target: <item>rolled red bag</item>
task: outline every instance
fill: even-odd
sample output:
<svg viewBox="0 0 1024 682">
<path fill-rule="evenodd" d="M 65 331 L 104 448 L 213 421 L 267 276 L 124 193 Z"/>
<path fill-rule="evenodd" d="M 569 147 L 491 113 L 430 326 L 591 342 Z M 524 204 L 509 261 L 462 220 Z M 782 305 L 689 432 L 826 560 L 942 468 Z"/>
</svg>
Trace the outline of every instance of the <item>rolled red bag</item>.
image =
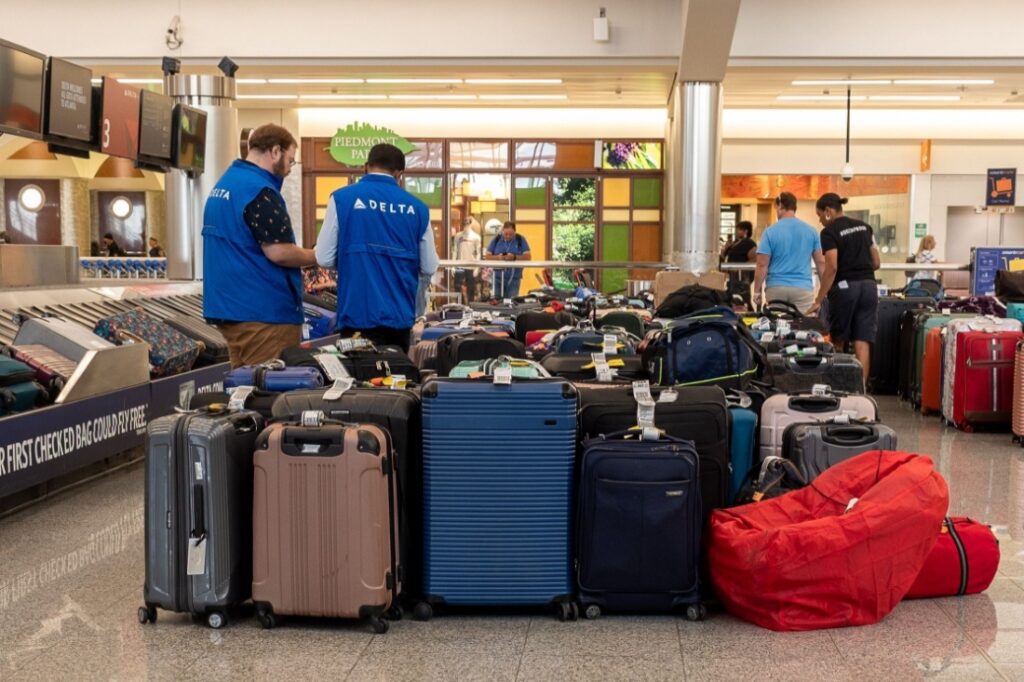
<svg viewBox="0 0 1024 682">
<path fill-rule="evenodd" d="M 943 523 L 939 538 L 926 560 L 922 569 L 905 598 L 922 598 L 954 596 L 979 593 L 987 589 L 996 575 L 1000 559 L 999 542 L 989 527 L 966 517 L 946 517 Z"/>
</svg>

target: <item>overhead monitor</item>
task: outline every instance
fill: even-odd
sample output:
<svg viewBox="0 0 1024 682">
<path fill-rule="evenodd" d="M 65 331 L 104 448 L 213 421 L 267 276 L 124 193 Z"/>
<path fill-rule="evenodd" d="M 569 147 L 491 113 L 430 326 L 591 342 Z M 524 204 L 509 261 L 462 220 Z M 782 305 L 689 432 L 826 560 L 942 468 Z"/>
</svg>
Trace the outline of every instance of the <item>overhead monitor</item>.
<svg viewBox="0 0 1024 682">
<path fill-rule="evenodd" d="M 36 139 L 42 139 L 44 112 L 44 81 L 46 58 L 42 54 L 0 39 L 0 132 Z"/>
<path fill-rule="evenodd" d="M 174 125 L 174 166 L 192 174 L 199 174 L 204 171 L 205 161 L 207 113 L 200 109 L 183 104 L 179 104 L 175 110 Z"/>
<path fill-rule="evenodd" d="M 120 83 L 115 78 L 103 77 L 102 112 L 100 131 L 100 151 L 108 155 L 136 160 L 139 150 L 140 89 Z"/>
<path fill-rule="evenodd" d="M 170 97 L 144 89 L 141 94 L 138 159 L 143 162 L 169 165 L 172 158 L 172 125 L 174 102 Z"/>
<path fill-rule="evenodd" d="M 46 140 L 51 143 L 51 148 L 61 152 L 76 150 L 87 152 L 96 142 L 96 124 L 97 112 L 93 109 L 95 104 L 91 70 L 61 59 L 51 57 L 47 71 Z"/>
</svg>

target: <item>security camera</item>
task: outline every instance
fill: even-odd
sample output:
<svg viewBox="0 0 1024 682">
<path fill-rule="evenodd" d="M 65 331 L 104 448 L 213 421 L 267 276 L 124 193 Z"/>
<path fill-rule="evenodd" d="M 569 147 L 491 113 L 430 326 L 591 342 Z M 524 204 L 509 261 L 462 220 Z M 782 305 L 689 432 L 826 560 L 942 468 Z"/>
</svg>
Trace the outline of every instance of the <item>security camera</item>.
<svg viewBox="0 0 1024 682">
<path fill-rule="evenodd" d="M 854 177 L 854 169 L 852 165 L 848 162 L 844 164 L 841 170 L 840 175 L 843 181 L 851 181 Z"/>
<path fill-rule="evenodd" d="M 165 43 L 169 49 L 178 49 L 182 44 L 182 40 L 180 34 L 181 26 L 180 17 L 176 15 L 172 19 L 168 27 L 165 38 Z"/>
</svg>

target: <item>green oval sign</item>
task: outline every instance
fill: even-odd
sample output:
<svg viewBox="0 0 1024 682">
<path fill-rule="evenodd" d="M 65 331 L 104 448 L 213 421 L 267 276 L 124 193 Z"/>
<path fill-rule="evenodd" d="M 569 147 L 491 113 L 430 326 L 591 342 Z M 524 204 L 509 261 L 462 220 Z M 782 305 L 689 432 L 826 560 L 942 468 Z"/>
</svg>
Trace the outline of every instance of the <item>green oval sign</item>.
<svg viewBox="0 0 1024 682">
<path fill-rule="evenodd" d="M 331 140 L 331 144 L 326 149 L 334 160 L 341 164 L 349 166 L 363 166 L 366 162 L 370 149 L 377 144 L 383 143 L 392 144 L 406 155 L 417 147 L 390 129 L 365 123 L 355 122 L 343 128 L 339 128 Z"/>
</svg>

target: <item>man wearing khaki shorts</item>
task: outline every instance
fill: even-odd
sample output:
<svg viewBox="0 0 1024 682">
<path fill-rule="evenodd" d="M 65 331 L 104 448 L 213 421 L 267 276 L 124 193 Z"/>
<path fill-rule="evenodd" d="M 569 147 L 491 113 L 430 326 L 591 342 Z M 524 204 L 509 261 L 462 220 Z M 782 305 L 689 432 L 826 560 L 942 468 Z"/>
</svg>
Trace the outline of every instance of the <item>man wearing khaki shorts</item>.
<svg viewBox="0 0 1024 682">
<path fill-rule="evenodd" d="M 756 306 L 763 302 L 782 301 L 792 304 L 805 314 L 815 301 L 811 266 L 812 260 L 821 274 L 824 263 L 819 234 L 813 227 L 796 217 L 797 201 L 793 193 L 783 192 L 774 200 L 778 221 L 766 230 L 757 249 L 757 262 L 754 281 L 753 302 Z"/>
</svg>

